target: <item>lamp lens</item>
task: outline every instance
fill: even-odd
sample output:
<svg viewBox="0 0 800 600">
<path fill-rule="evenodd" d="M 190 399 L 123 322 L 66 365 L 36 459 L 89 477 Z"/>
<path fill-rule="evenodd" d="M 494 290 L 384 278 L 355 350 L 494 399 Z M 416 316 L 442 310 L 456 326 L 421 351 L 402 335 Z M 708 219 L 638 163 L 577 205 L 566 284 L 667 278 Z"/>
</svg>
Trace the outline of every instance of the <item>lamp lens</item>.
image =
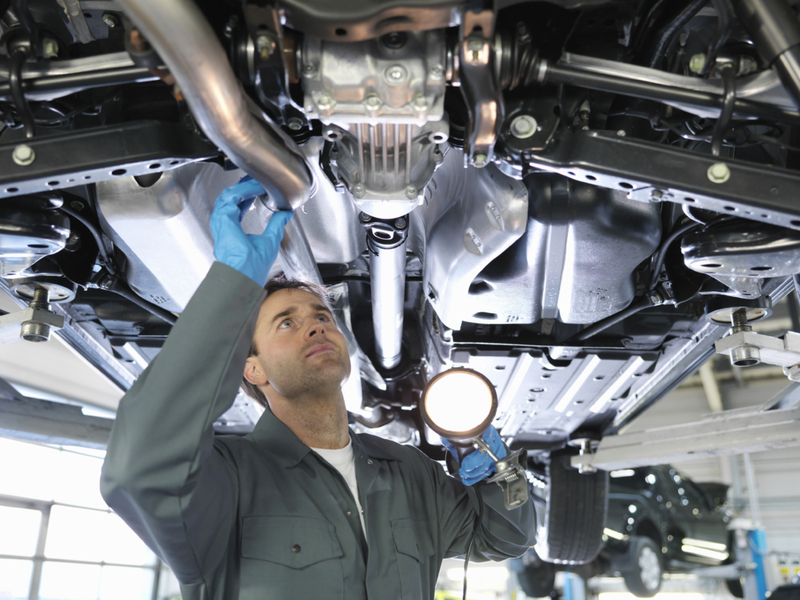
<svg viewBox="0 0 800 600">
<path fill-rule="evenodd" d="M 459 369 L 448 372 L 431 383 L 426 392 L 424 399 L 425 409 L 431 422 L 438 427 L 449 432 L 469 432 L 482 424 L 490 415 L 493 408 L 493 391 L 486 380 L 471 372 Z"/>
</svg>

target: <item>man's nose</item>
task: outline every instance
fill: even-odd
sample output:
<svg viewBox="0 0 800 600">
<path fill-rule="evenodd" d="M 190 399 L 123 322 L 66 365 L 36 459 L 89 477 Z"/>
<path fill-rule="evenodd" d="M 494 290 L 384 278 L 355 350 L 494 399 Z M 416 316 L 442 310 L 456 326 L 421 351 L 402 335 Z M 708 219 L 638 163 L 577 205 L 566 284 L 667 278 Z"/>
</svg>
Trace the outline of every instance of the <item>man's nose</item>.
<svg viewBox="0 0 800 600">
<path fill-rule="evenodd" d="M 314 320 L 308 330 L 308 337 L 313 337 L 318 334 L 324 335 L 326 330 L 325 329 L 325 323 L 317 320 Z"/>
</svg>

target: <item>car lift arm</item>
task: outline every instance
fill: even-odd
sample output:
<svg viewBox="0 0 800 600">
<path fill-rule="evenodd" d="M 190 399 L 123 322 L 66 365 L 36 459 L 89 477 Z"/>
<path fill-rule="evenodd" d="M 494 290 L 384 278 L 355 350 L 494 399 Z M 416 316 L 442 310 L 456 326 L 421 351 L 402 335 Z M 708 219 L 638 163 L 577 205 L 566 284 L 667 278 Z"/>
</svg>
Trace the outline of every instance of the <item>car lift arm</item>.
<svg viewBox="0 0 800 600">
<path fill-rule="evenodd" d="M 595 452 L 572 457 L 571 466 L 592 469 L 611 470 L 675 462 L 715 456 L 753 452 L 800 445 L 800 384 L 792 383 L 775 397 L 760 406 L 724 411 L 705 415 L 697 422 L 647 430 L 628 434 L 624 433 L 604 438 Z"/>
</svg>

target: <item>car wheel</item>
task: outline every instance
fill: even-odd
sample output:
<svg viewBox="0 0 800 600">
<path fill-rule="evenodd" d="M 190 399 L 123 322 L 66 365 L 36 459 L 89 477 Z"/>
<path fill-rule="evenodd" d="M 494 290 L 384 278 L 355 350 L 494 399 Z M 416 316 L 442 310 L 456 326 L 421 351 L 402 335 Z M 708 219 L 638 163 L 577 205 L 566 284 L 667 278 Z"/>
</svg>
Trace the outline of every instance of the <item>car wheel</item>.
<svg viewBox="0 0 800 600">
<path fill-rule="evenodd" d="M 608 501 L 608 474 L 605 470 L 587 474 L 580 473 L 569 464 L 572 452 L 553 452 L 548 469 L 549 484 L 547 490 L 544 522 L 538 531 L 536 551 L 543 560 L 563 564 L 582 564 L 592 561 L 597 555 L 601 546 Z"/>
<path fill-rule="evenodd" d="M 622 572 L 628 590 L 634 595 L 640 598 L 650 598 L 656 595 L 661 587 L 663 571 L 660 549 L 652 539 L 642 536 L 634 536 L 631 540 L 629 555 L 630 561 L 626 569 Z"/>
<path fill-rule="evenodd" d="M 518 578 L 519 584 L 523 592 L 528 596 L 534 598 L 540 598 L 549 596 L 554 589 L 556 568 L 553 564 L 541 561 L 537 565 L 526 565 L 522 571 L 518 572 Z"/>
</svg>

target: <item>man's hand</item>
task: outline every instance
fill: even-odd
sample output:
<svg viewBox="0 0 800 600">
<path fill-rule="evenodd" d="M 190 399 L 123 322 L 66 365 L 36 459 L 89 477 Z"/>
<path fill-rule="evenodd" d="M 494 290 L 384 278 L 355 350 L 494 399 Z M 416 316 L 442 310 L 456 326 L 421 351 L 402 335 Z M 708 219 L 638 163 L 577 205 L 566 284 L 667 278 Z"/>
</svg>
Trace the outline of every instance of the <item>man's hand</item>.
<svg viewBox="0 0 800 600">
<path fill-rule="evenodd" d="M 459 471 L 463 483 L 468 486 L 473 485 L 489 476 L 495 472 L 495 461 L 488 455 L 476 450 L 469 454 L 464 458 Z M 488 429 L 484 431 L 481 437 L 489 446 L 492 452 L 499 458 L 504 458 L 507 454 L 506 449 L 495 427 L 490 425 Z M 458 456 L 456 448 L 447 440 L 443 438 L 442 441 L 446 449 L 458 460 Z"/>
<path fill-rule="evenodd" d="M 233 268 L 248 277 L 261 287 L 265 285 L 270 268 L 277 257 L 285 226 L 291 219 L 294 213 L 290 211 L 280 211 L 272 215 L 264 232 L 259 235 L 245 234 L 241 226 L 241 221 L 257 196 L 265 194 L 263 187 L 247 175 L 239 183 L 224 190 L 215 201 L 215 207 L 210 219 L 211 231 L 215 241 L 214 248 L 214 255 L 217 260 Z"/>
</svg>

